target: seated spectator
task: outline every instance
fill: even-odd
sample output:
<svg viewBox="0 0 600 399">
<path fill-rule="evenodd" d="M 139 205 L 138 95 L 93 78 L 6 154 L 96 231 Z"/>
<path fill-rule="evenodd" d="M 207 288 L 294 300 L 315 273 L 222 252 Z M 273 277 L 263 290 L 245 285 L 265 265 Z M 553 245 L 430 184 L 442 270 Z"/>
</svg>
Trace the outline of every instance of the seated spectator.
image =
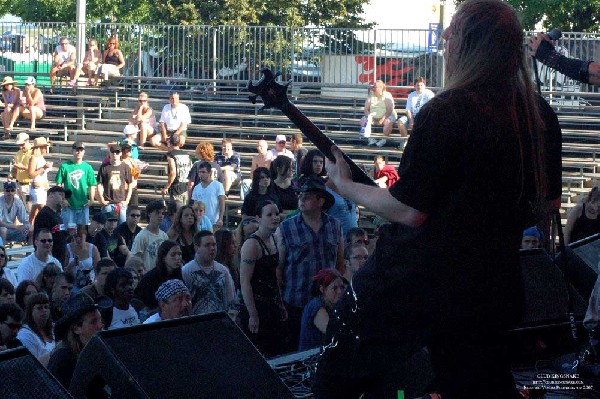
<svg viewBox="0 0 600 399">
<path fill-rule="evenodd" d="M 107 257 L 107 244 L 105 235 L 102 232 L 107 221 L 106 216 L 103 212 L 99 212 L 91 217 L 90 223 L 87 227 L 86 241 L 95 245 L 98 250 L 101 257 Z"/>
<path fill-rule="evenodd" d="M 130 251 L 126 247 L 126 245 L 123 239 L 116 231 L 118 223 L 118 217 L 116 213 L 112 211 L 106 213 L 106 222 L 103 229 L 99 234 L 103 235 L 104 239 L 106 242 L 106 253 L 100 253 L 100 257 L 109 257 L 115 261 L 119 260 L 124 264 L 124 259 Z"/>
<path fill-rule="evenodd" d="M 29 160 L 31 154 L 30 149 L 31 151 L 32 144 L 29 139 L 29 135 L 23 132 L 18 134 L 15 143 L 19 146 L 19 150 L 16 152 L 13 165 L 12 176 L 15 177 L 17 184 L 17 192 L 20 198 L 25 205 L 28 213 L 31 207 L 30 192 L 31 179 L 28 172 Z"/>
<path fill-rule="evenodd" d="M 0 304 L 0 352 L 9 349 L 13 349 L 22 345 L 22 343 L 16 338 L 19 330 L 22 326 L 23 312 L 21 308 L 14 303 L 6 303 L 4 304 Z"/>
<path fill-rule="evenodd" d="M 73 80 L 76 72 L 76 48 L 70 44 L 69 39 L 65 37 L 61 37 L 59 46 L 56 47 L 53 57 L 53 64 L 50 70 L 50 83 L 53 87 L 57 76 L 58 77 L 68 76 L 70 80 Z"/>
<path fill-rule="evenodd" d="M 34 237 L 35 251 L 21 261 L 17 269 L 17 281 L 30 280 L 35 280 L 44 267 L 49 263 L 53 263 L 59 267 L 62 271 L 62 263 L 52 256 L 51 257 L 53 242 L 52 233 L 46 229 L 41 229 L 36 232 L 37 235 Z"/>
<path fill-rule="evenodd" d="M 167 140 L 168 147 L 168 151 L 166 155 L 167 159 L 167 163 L 168 179 L 167 183 L 161 192 L 164 196 L 168 194 L 172 200 L 177 200 L 183 203 L 188 203 L 187 185 L 188 181 L 187 179 L 192 166 L 192 162 L 190 157 L 185 151 L 181 150 L 181 137 L 177 134 L 175 134 Z"/>
<path fill-rule="evenodd" d="M 402 137 L 406 137 L 408 134 L 408 130 L 413 128 L 414 119 L 421 108 L 430 100 L 435 96 L 433 92 L 426 88 L 426 80 L 422 77 L 418 77 L 414 82 L 415 91 L 411 92 L 408 96 L 405 109 L 406 109 L 406 116 L 403 116 L 398 119 L 398 129 Z"/>
<path fill-rule="evenodd" d="M 50 298 L 56 276 L 62 272 L 62 271 L 56 264 L 52 263 L 48 263 L 42 270 L 34 281 L 40 292 L 45 292 Z M 24 281 L 29 281 L 28 279 Z"/>
<path fill-rule="evenodd" d="M 85 294 L 92 298 L 95 302 L 99 298 L 105 295 L 104 288 L 108 274 L 109 274 L 118 267 L 112 259 L 106 257 L 101 259 L 96 264 L 94 268 L 94 279 L 91 285 L 84 287 L 80 292 Z"/>
<path fill-rule="evenodd" d="M 141 161 L 132 157 L 132 152 L 133 148 L 131 144 L 127 142 L 121 142 L 119 145 L 121 149 L 121 162 L 125 165 L 130 169 L 131 181 L 129 185 L 131 189 L 131 195 L 128 204 L 134 205 L 138 205 L 138 180 L 143 170 L 147 167 L 147 163 Z"/>
<path fill-rule="evenodd" d="M 82 72 L 88 79 L 87 86 L 97 86 L 97 73 L 101 65 L 102 58 L 102 54 L 99 49 L 96 39 L 90 39 L 88 42 L 88 49 L 85 54 L 83 62 L 78 65 L 72 80 L 69 81 L 69 85 L 73 87 L 75 86 L 78 79 Z"/>
<path fill-rule="evenodd" d="M 232 277 L 237 292 L 240 288 L 239 267 L 239 260 L 237 257 L 237 248 L 233 232 L 228 229 L 224 228 L 214 232 L 217 248 L 217 253 L 215 259 L 217 262 L 222 264 L 227 267 Z"/>
<path fill-rule="evenodd" d="M 131 303 L 134 296 L 133 285 L 133 281 L 131 273 L 121 268 L 117 268 L 110 273 L 107 277 L 104 289 L 106 294 L 113 302 L 113 307 L 102 313 L 106 322 L 109 330 L 141 324 L 138 315 Z"/>
<path fill-rule="evenodd" d="M 212 222 L 206 214 L 206 207 L 203 201 L 194 201 L 192 207 L 195 213 L 197 221 L 198 231 L 206 230 L 209 231 L 213 231 L 213 227 Z"/>
<path fill-rule="evenodd" d="M 183 206 L 183 202 L 178 200 L 167 199 L 165 200 L 166 206 L 166 212 L 164 216 L 163 220 L 158 228 L 166 233 L 167 233 L 172 226 L 175 219 L 175 215 L 179 209 Z"/>
<path fill-rule="evenodd" d="M 46 109 L 43 94 L 41 90 L 35 86 L 37 80 L 33 77 L 28 77 L 25 83 L 25 87 L 23 91 L 23 95 L 25 98 L 25 102 L 22 101 L 19 106 L 19 113 L 22 117 L 31 121 L 29 132 L 36 132 L 36 121 L 40 120 L 46 116 Z"/>
<path fill-rule="evenodd" d="M 187 136 L 187 128 L 190 123 L 191 125 L 191 118 L 188 106 L 180 102 L 178 93 L 171 93 L 169 99 L 169 104 L 165 105 L 162 110 L 160 120 L 160 136 L 157 135 L 153 136 L 150 142 L 152 146 L 159 147 L 164 150 L 168 149 L 166 145 L 168 139 L 175 134 L 180 135 L 180 146 L 184 147 Z"/>
<path fill-rule="evenodd" d="M 351 282 L 353 276 L 359 269 L 363 267 L 367 260 L 369 256 L 368 250 L 364 244 L 360 243 L 353 243 L 355 244 L 348 245 L 344 248 L 345 270 L 343 277 L 347 283 Z"/>
<path fill-rule="evenodd" d="M 91 284 L 91 273 L 93 270 L 95 265 L 101 258 L 98 250 L 93 244 L 86 242 L 87 229 L 83 226 L 78 226 L 76 234 L 71 243 L 67 244 L 68 262 L 65 271 L 71 273 L 75 276 L 75 287 L 79 289 Z"/>
<path fill-rule="evenodd" d="M 287 144 L 287 137 L 284 135 L 277 135 L 275 141 L 275 147 L 270 149 L 271 155 L 271 159 L 273 160 L 280 156 L 285 156 L 289 158 L 293 161 L 294 159 L 294 153 L 286 148 Z"/>
<path fill-rule="evenodd" d="M 17 338 L 43 365 L 47 365 L 49 359 L 50 353 L 56 345 L 56 340 L 54 339 L 52 318 L 50 312 L 49 297 L 44 293 L 36 293 L 28 299 L 25 310 L 24 324 L 17 334 Z"/>
<path fill-rule="evenodd" d="M 187 263 L 194 259 L 195 253 L 193 237 L 198 231 L 198 222 L 193 207 L 186 205 L 181 207 L 174 216 L 174 222 L 173 224 L 167 233 L 169 240 L 175 241 L 179 246 L 181 248 L 183 263 Z"/>
<path fill-rule="evenodd" d="M 126 148 L 126 144 L 130 146 L 130 158 L 137 160 L 139 159 L 139 151 L 137 141 L 137 137 L 139 130 L 136 126 L 129 124 L 124 127 L 123 133 L 124 137 L 120 140 L 119 144 L 121 147 L 122 151 Z"/>
<path fill-rule="evenodd" d="M 229 191 L 232 186 L 241 184 L 240 156 L 237 152 L 233 151 L 231 139 L 223 139 L 222 144 L 222 149 L 221 153 L 215 156 L 215 161 L 220 167 L 224 177 L 224 181 L 223 183 L 226 195 L 229 195 Z"/>
<path fill-rule="evenodd" d="M 116 232 L 125 244 L 127 251 L 126 258 L 125 260 L 120 257 L 116 260 L 117 264 L 122 267 L 121 261 L 125 261 L 132 256 L 130 252 L 135 238 L 142 229 L 138 225 L 141 220 L 141 208 L 135 204 L 127 208 L 126 215 L 126 221 L 118 225 Z"/>
<path fill-rule="evenodd" d="M 281 297 L 280 289 L 277 283 L 276 271 L 279 260 L 279 253 L 275 240 L 274 233 L 279 225 L 279 209 L 275 203 L 267 200 L 259 202 L 256 212 L 256 218 L 258 222 L 258 230 L 248 237 L 242 246 L 240 267 L 241 289 L 244 304 L 240 312 L 241 327 L 248 337 L 265 357 L 271 357 L 284 352 L 284 322 L 287 316 Z"/>
<path fill-rule="evenodd" d="M 105 81 L 112 77 L 117 77 L 121 76 L 120 71 L 125 65 L 125 60 L 123 54 L 119 48 L 119 43 L 117 37 L 113 36 L 109 38 L 107 43 L 106 48 L 102 55 L 102 64 L 100 68 L 99 73 Z"/>
<path fill-rule="evenodd" d="M 208 216 L 213 225 L 213 229 L 217 230 L 223 226 L 223 222 L 225 211 L 225 194 L 223 186 L 219 181 L 211 180 L 211 164 L 207 162 L 202 162 L 197 170 L 200 177 L 200 183 L 193 188 L 191 199 L 195 201 L 202 201 L 205 205 L 206 216 Z"/>
<path fill-rule="evenodd" d="M 159 306 L 154 295 L 161 284 L 168 280 L 175 279 L 182 280 L 182 252 L 180 246 L 172 240 L 168 240 L 161 243 L 158 249 L 158 253 L 156 267 L 146 273 L 140 281 L 135 291 L 136 297 L 140 299 L 148 309 L 152 310 Z"/>
<path fill-rule="evenodd" d="M 322 269 L 313 279 L 312 298 L 305 307 L 302 315 L 299 348 L 302 351 L 321 346 L 324 342 L 325 334 L 330 318 L 333 317 L 333 309 L 341 297 L 345 289 L 345 285 L 342 277 L 337 271 L 330 269 Z"/>
<path fill-rule="evenodd" d="M 8 259 L 6 252 L 5 246 L 0 246 L 0 278 L 7 279 L 14 287 L 17 283 L 17 278 L 14 271 L 7 267 Z"/>
<path fill-rule="evenodd" d="M 286 214 L 297 209 L 298 207 L 298 198 L 292 184 L 293 174 L 292 159 L 284 155 L 282 156 L 278 156 L 271 164 L 270 174 L 272 179 L 271 192 L 277 197 L 279 206 L 282 208 L 279 210 Z"/>
<path fill-rule="evenodd" d="M 260 167 L 255 169 L 252 175 L 252 184 L 249 192 L 245 198 L 241 210 L 243 220 L 244 219 L 249 217 L 254 218 L 257 204 L 265 200 L 270 200 L 278 204 L 278 197 L 271 192 L 271 175 L 268 169 Z"/>
<path fill-rule="evenodd" d="M 535 226 L 533 226 L 524 230 L 521 245 L 521 249 L 533 249 L 542 247 L 543 238 L 543 234 L 539 228 Z"/>
<path fill-rule="evenodd" d="M 58 320 L 63 314 L 63 305 L 71 296 L 74 284 L 73 274 L 61 272 L 55 277 L 54 284 L 50 297 L 51 301 L 51 307 L 50 307 L 53 320 Z"/>
<path fill-rule="evenodd" d="M 253 175 L 255 170 L 260 167 L 265 168 L 269 170 L 272 159 L 273 153 L 268 150 L 268 146 L 267 142 L 263 139 L 258 141 L 257 147 L 257 154 L 252 157 L 251 167 L 250 174 Z M 252 183 L 252 179 L 243 179 L 240 194 L 240 198 L 243 202 L 245 196 L 248 192 Z"/>
<path fill-rule="evenodd" d="M 131 253 L 136 256 L 141 257 L 144 261 L 145 269 L 148 271 L 155 267 L 158 248 L 163 241 L 168 240 L 167 234 L 160 229 L 159 226 L 164 216 L 163 213 L 166 208 L 164 200 L 152 200 L 146 207 L 146 213 L 148 217 L 148 224 L 135 238 L 132 246 Z"/>
<path fill-rule="evenodd" d="M 194 240 L 196 252 L 195 259 L 183 266 L 182 271 L 183 280 L 192 295 L 193 313 L 195 315 L 223 311 L 230 311 L 236 307 L 235 287 L 231 276 L 227 268 L 223 265 L 215 261 L 216 253 L 216 241 L 212 232 L 208 231 L 200 231 L 195 235 Z"/>
<path fill-rule="evenodd" d="M 158 312 L 148 318 L 143 324 L 147 324 L 163 320 L 184 317 L 190 315 L 192 310 L 192 304 L 190 292 L 182 281 L 178 279 L 171 279 L 162 283 L 155 293 L 155 298 L 158 304 L 159 308 Z"/>
<path fill-rule="evenodd" d="M 63 386 L 69 387 L 77 362 L 80 353 L 91 339 L 95 333 L 103 329 L 104 326 L 97 306 L 89 296 L 82 294 L 78 294 L 65 303 L 64 310 L 64 316 L 56 322 L 54 329 L 54 336 L 58 344 L 51 353 L 48 365 L 48 369 Z"/>
<path fill-rule="evenodd" d="M 582 239 L 595 234 L 600 233 L 600 219 L 599 215 L 600 207 L 600 189 L 596 186 L 591 190 L 583 201 L 571 209 L 568 215 L 566 225 L 564 229 L 564 237 L 565 245 Z"/>
<path fill-rule="evenodd" d="M 7 280 L 1 277 L 0 282 L 0 304 L 11 303 L 16 303 L 15 298 L 15 287 Z"/>
<path fill-rule="evenodd" d="M 32 295 L 38 293 L 38 289 L 34 281 L 30 280 L 25 280 L 20 282 L 16 288 L 15 292 L 15 296 L 17 305 L 22 309 L 26 309 L 27 299 Z M 44 291 L 44 294 L 48 295 Z"/>
<path fill-rule="evenodd" d="M 48 173 L 54 163 L 45 161 L 44 155 L 47 154 L 50 144 L 45 137 L 39 137 L 34 140 L 28 166 L 28 173 L 31 180 L 30 194 L 32 203 L 32 206 L 29 218 L 30 225 L 33 225 L 34 220 L 38 212 L 43 208 L 46 203 L 47 197 L 47 192 L 49 188 Z"/>
<path fill-rule="evenodd" d="M 302 133 L 296 133 L 292 135 L 291 142 L 291 149 L 294 154 L 295 159 L 294 160 L 295 166 L 294 175 L 297 176 L 301 175 L 301 171 L 304 159 L 307 154 L 308 150 L 303 147 L 303 138 Z"/>
<path fill-rule="evenodd" d="M 17 88 L 17 82 L 13 80 L 11 76 L 6 76 L 1 84 L 2 88 L 2 105 L 5 106 L 1 116 L 4 132 L 4 140 L 10 139 L 14 124 L 19 115 L 19 107 L 21 100 L 21 90 Z"/>
<path fill-rule="evenodd" d="M 384 188 L 388 188 L 392 186 L 395 182 L 399 180 L 399 176 L 395 168 L 391 165 L 386 165 L 385 158 L 381 155 L 376 155 L 374 161 L 375 168 L 374 175 L 374 180 L 376 184 L 380 187 Z"/>
<path fill-rule="evenodd" d="M 156 119 L 153 110 L 149 104 L 149 95 L 145 92 L 141 92 L 138 96 L 138 104 L 134 109 L 129 119 L 129 123 L 134 126 L 136 126 L 139 132 L 139 139 L 138 143 L 141 148 L 144 148 L 147 138 L 152 137 L 156 128 Z"/>
<path fill-rule="evenodd" d="M 203 142 L 197 145 L 195 152 L 198 161 L 193 164 L 188 176 L 188 198 L 190 198 L 194 187 L 200 183 L 199 166 L 204 162 L 208 162 L 211 166 L 211 180 L 216 180 L 223 183 L 224 179 L 223 174 L 219 166 L 215 161 L 214 148 L 210 142 Z"/>
<path fill-rule="evenodd" d="M 383 132 L 385 136 L 390 136 L 397 118 L 396 112 L 394 109 L 394 100 L 391 93 L 387 91 L 385 83 L 381 80 L 377 80 L 372 89 L 372 94 L 366 99 L 364 107 L 364 115 L 359 122 L 359 126 L 363 126 L 368 118 L 372 118 L 372 126 L 383 126 Z M 373 138 L 369 138 L 369 145 L 376 145 L 380 147 L 386 144 L 386 139 L 384 138 L 378 141 Z"/>
</svg>

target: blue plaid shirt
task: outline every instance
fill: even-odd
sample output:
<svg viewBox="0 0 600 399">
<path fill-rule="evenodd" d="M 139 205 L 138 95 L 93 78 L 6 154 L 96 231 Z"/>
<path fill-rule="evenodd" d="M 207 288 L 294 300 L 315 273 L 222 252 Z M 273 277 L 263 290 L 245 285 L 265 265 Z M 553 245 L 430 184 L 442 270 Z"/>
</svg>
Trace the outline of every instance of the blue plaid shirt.
<svg viewBox="0 0 600 399">
<path fill-rule="evenodd" d="M 286 250 L 286 260 L 283 270 L 283 291 L 282 295 L 285 302 L 296 307 L 304 307 L 310 298 L 310 291 L 312 283 L 312 279 L 321 269 L 332 268 L 336 267 L 338 251 L 338 245 L 341 235 L 341 227 L 339 222 L 334 218 L 324 213 L 321 214 L 322 224 L 317 234 L 304 222 L 301 212 L 293 217 L 285 220 L 280 224 L 280 231 Z"/>
</svg>

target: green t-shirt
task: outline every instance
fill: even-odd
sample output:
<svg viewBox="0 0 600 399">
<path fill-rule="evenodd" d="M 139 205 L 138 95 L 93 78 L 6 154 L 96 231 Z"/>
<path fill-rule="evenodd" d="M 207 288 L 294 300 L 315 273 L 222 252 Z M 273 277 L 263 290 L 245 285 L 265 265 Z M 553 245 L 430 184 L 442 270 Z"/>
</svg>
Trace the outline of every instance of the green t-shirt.
<svg viewBox="0 0 600 399">
<path fill-rule="evenodd" d="M 61 164 L 56 175 L 56 182 L 59 184 L 63 184 L 64 188 L 69 190 L 73 193 L 68 200 L 70 208 L 75 209 L 82 209 L 89 199 L 89 187 L 98 185 L 93 168 L 87 162 L 83 162 L 80 164 L 76 164 L 72 161 L 68 161 Z"/>
</svg>

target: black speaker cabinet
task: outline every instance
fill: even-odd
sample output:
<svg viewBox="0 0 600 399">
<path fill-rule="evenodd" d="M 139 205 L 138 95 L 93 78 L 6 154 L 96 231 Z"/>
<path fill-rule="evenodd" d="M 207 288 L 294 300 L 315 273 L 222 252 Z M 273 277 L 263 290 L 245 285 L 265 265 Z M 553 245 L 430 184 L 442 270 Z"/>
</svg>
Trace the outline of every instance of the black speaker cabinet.
<svg viewBox="0 0 600 399">
<path fill-rule="evenodd" d="M 598 265 L 600 261 L 600 234 L 597 234 L 572 243 L 567 246 L 565 252 L 564 272 L 567 280 L 571 282 L 580 294 L 587 300 L 590 296 L 596 281 L 598 273 Z"/>
<path fill-rule="evenodd" d="M 133 398 L 293 398 L 292 394 L 262 356 L 233 321 L 224 312 L 188 317 L 109 331 L 103 331 L 95 335 L 81 353 L 70 387 L 71 394 L 76 398 L 90 397 Z"/>
<path fill-rule="evenodd" d="M 21 399 L 53 399 L 72 398 L 65 388 L 61 385 L 47 369 L 41 365 L 37 359 L 24 347 L 20 347 L 15 349 L 0 352 L 0 398 Z"/>
</svg>

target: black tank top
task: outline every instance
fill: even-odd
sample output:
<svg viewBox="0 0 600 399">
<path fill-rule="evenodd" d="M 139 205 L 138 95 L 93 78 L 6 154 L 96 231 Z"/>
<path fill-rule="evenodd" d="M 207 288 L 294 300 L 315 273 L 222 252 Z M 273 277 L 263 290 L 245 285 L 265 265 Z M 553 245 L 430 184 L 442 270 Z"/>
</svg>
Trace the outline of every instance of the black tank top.
<svg viewBox="0 0 600 399">
<path fill-rule="evenodd" d="M 251 280 L 251 284 L 254 296 L 255 302 L 260 302 L 279 305 L 279 293 L 276 276 L 276 270 L 279 260 L 279 254 L 277 250 L 277 245 L 274 239 L 276 252 L 271 254 L 262 239 L 254 234 L 247 238 L 257 240 L 262 249 L 263 256 L 255 262 L 254 272 Z"/>
<path fill-rule="evenodd" d="M 585 209 L 585 204 L 584 202 L 581 216 L 575 221 L 572 232 L 570 241 L 573 242 L 590 236 L 596 234 L 600 233 L 600 216 L 595 219 L 590 219 L 586 216 Z"/>
<path fill-rule="evenodd" d="M 112 55 L 107 54 L 104 62 L 105 64 L 118 65 L 120 64 L 119 58 L 117 54 L 118 53 L 115 53 Z"/>
</svg>

